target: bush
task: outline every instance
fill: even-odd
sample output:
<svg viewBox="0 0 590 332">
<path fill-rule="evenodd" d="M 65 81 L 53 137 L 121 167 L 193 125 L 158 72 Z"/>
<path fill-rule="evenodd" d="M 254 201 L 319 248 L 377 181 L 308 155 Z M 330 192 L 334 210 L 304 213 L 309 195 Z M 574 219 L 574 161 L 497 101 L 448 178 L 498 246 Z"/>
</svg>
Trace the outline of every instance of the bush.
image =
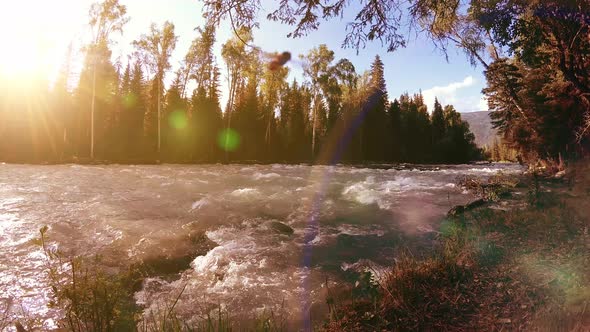
<svg viewBox="0 0 590 332">
<path fill-rule="evenodd" d="M 510 193 L 511 189 L 518 185 L 518 181 L 514 177 L 510 177 L 498 172 L 499 173 L 484 181 L 476 177 L 470 176 L 464 176 L 458 180 L 458 185 L 472 192 L 477 196 L 489 201 L 496 201 Z"/>
<path fill-rule="evenodd" d="M 108 270 L 103 263 L 100 256 L 90 257 L 67 257 L 54 246 L 49 245 L 47 237 L 48 227 L 40 228 L 40 236 L 35 242 L 41 246 L 46 257 L 46 270 L 52 298 L 50 306 L 62 310 L 64 316 L 58 323 L 59 327 L 68 331 L 79 332 L 137 331 L 148 332 L 211 331 L 219 332 L 241 330 L 270 332 L 287 330 L 284 307 L 277 311 L 263 312 L 243 320 L 236 320 L 220 305 L 202 317 L 183 317 L 177 312 L 176 307 L 184 292 L 185 287 L 176 295 L 155 309 L 145 310 L 134 303 L 134 292 L 145 276 L 155 271 L 151 260 L 146 265 L 132 264 L 126 269 Z M 11 323 L 3 320 L 0 311 L 0 328 Z"/>
<path fill-rule="evenodd" d="M 134 331 L 139 308 L 135 304 L 133 297 L 131 273 L 107 273 L 100 263 L 100 257 L 89 258 L 81 257 L 66 257 L 54 247 L 48 245 L 46 233 L 48 229 L 46 226 L 40 229 L 40 237 L 37 241 L 42 247 L 46 257 L 46 268 L 49 283 L 52 293 L 52 300 L 49 305 L 63 310 L 64 317 L 58 324 L 62 328 L 75 332 L 82 331 L 94 332 L 111 331 Z"/>
<path fill-rule="evenodd" d="M 437 330 L 444 326 L 468 326 L 467 320 L 474 309 L 469 294 L 464 294 L 461 286 L 472 278 L 469 270 L 442 256 L 419 259 L 403 253 L 392 268 L 380 279 L 373 282 L 376 288 L 376 294 L 367 293 L 365 297 L 355 297 L 349 301 L 335 305 L 330 320 L 323 328 L 327 331 L 352 331 L 383 330 L 393 331 L 402 330 Z"/>
</svg>

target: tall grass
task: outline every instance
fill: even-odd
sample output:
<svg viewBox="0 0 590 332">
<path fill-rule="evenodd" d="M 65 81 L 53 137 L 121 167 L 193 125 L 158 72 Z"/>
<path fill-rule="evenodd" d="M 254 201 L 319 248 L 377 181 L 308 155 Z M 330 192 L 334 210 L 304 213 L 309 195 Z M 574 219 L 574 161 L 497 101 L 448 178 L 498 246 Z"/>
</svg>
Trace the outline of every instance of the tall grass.
<svg viewBox="0 0 590 332">
<path fill-rule="evenodd" d="M 13 302 L 11 298 L 6 298 L 8 299 L 0 299 L 0 331 L 5 331 L 12 322 L 11 316 L 10 316 L 12 305 Z"/>
<path fill-rule="evenodd" d="M 477 196 L 482 198 L 487 201 L 497 201 L 503 197 L 507 196 L 513 188 L 517 186 L 519 182 L 515 177 L 508 176 L 499 171 L 498 173 L 485 180 L 479 178 L 474 176 L 467 176 L 461 177 L 458 181 L 458 185 L 470 191 Z"/>
<path fill-rule="evenodd" d="M 47 235 L 48 227 L 42 227 L 38 241 L 41 246 L 46 258 L 46 267 L 47 279 L 52 292 L 50 306 L 61 309 L 64 315 L 63 319 L 59 321 L 60 327 L 73 332 L 131 331 L 134 329 L 139 309 L 135 304 L 131 285 L 133 284 L 133 274 L 128 271 L 113 273 L 108 273 L 101 264 L 100 257 L 65 257 L 63 253 L 48 244 Z"/>
<path fill-rule="evenodd" d="M 354 288 L 362 290 L 358 292 L 351 292 L 351 297 L 333 305 L 330 319 L 324 326 L 325 331 L 410 330 L 436 330 L 453 323 L 455 326 L 468 325 L 467 319 L 474 309 L 472 305 L 464 305 L 471 300 L 469 295 L 463 294 L 461 285 L 470 281 L 474 275 L 470 268 L 477 259 L 478 249 L 471 243 L 472 235 L 456 221 L 449 221 L 447 233 L 440 235 L 444 237 L 441 251 L 428 257 L 416 258 L 408 250 L 399 255 L 391 269 L 379 278 L 367 278 L 361 275 L 360 279 L 366 281 L 356 283 Z"/>
<path fill-rule="evenodd" d="M 219 305 L 203 317 L 187 317 L 179 314 L 177 306 L 186 289 L 186 285 L 172 298 L 153 308 L 142 308 L 135 303 L 134 292 L 145 276 L 140 265 L 133 264 L 129 267 L 117 271 L 109 270 L 102 264 L 100 256 L 90 257 L 67 257 L 48 242 L 48 227 L 43 227 L 36 242 L 40 245 L 45 255 L 45 270 L 51 291 L 50 307 L 60 309 L 64 316 L 58 321 L 59 328 L 67 331 L 78 332 L 112 332 L 126 331 L 159 332 L 201 331 L 214 332 L 249 331 L 279 332 L 287 330 L 286 312 L 283 308 L 277 311 L 267 311 L 244 318 L 230 315 L 228 310 Z M 11 322 L 4 323 L 0 315 L 0 324 L 7 325 Z"/>
</svg>

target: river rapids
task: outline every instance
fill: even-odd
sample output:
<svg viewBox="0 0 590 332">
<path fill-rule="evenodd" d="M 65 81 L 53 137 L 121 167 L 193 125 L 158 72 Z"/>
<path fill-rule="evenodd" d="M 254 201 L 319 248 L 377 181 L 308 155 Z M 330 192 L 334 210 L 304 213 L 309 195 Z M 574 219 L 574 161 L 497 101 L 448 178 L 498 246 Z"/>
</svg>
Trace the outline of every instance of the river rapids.
<svg viewBox="0 0 590 332">
<path fill-rule="evenodd" d="M 14 308 L 46 319 L 49 326 L 55 314 L 47 305 L 49 299 L 43 251 L 32 240 L 37 237 L 42 226 L 47 225 L 50 242 L 65 252 L 77 255 L 104 254 L 115 249 L 121 262 L 177 247 L 189 232 L 200 231 L 214 244 L 210 250 L 190 259 L 190 264 L 173 278 L 154 276 L 145 280 L 142 289 L 135 294 L 136 301 L 148 308 L 184 289 L 177 308 L 186 315 L 199 315 L 218 303 L 235 313 L 282 307 L 296 319 L 325 302 L 324 287 L 327 278 L 335 283 L 344 282 L 349 274 L 367 268 L 377 274 L 393 263 L 398 252 L 405 248 L 418 251 L 429 250 L 443 217 L 452 206 L 469 202 L 474 197 L 457 186 L 457 179 L 462 176 L 489 177 L 500 171 L 506 174 L 522 173 L 520 166 L 508 164 L 442 166 L 422 166 L 406 165 L 377 168 L 364 168 L 345 166 L 270 165 L 175 165 L 131 166 L 125 165 L 91 166 L 68 165 L 40 166 L 0 164 L 0 300 L 18 303 Z"/>
</svg>

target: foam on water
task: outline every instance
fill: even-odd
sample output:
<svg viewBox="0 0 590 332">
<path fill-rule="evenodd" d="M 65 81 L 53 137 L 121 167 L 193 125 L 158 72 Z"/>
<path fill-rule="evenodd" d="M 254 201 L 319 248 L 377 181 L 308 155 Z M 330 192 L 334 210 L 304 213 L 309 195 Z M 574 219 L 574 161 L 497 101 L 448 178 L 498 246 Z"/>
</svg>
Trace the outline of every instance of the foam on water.
<svg viewBox="0 0 590 332">
<path fill-rule="evenodd" d="M 420 197 L 427 196 L 442 190 L 447 190 L 455 188 L 454 183 L 447 183 L 436 181 L 431 177 L 422 175 L 414 176 L 396 176 L 391 180 L 376 181 L 374 176 L 368 176 L 365 180 L 351 184 L 345 187 L 342 194 L 345 198 L 365 205 L 376 204 L 382 209 L 388 210 L 397 206 L 396 202 L 406 199 L 411 196 L 416 196 Z"/>
<path fill-rule="evenodd" d="M 203 198 L 199 200 L 194 202 L 191 207 L 191 211 L 197 210 L 201 208 L 210 204 L 209 200 L 207 198 Z"/>
<path fill-rule="evenodd" d="M 259 191 L 257 189 L 253 188 L 240 188 L 242 189 L 237 189 L 231 192 L 231 195 L 239 197 L 246 197 L 256 195 L 260 194 L 259 193 Z"/>
<path fill-rule="evenodd" d="M 372 183 L 360 182 L 349 186 L 344 189 L 342 193 L 345 197 L 348 197 L 362 204 L 373 204 L 377 202 L 381 196 L 377 190 L 371 187 Z"/>
<path fill-rule="evenodd" d="M 282 176 L 278 174 L 273 172 L 274 173 L 262 173 L 256 172 L 253 177 L 255 180 L 266 179 L 280 178 Z"/>
<path fill-rule="evenodd" d="M 377 225 L 370 227 L 360 227 L 357 225 L 344 224 L 337 227 L 338 234 L 344 234 L 348 235 L 361 236 L 374 235 L 381 236 L 385 235 L 385 230 Z"/>
</svg>

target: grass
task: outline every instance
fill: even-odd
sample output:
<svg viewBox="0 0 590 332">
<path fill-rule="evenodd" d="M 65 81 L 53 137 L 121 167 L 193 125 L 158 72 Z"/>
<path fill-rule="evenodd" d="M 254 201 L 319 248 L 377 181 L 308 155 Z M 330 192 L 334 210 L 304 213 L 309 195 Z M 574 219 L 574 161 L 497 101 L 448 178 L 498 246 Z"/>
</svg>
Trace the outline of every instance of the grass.
<svg viewBox="0 0 590 332">
<path fill-rule="evenodd" d="M 196 317 L 188 318 L 180 316 L 175 309 L 176 304 L 183 290 L 176 299 L 168 302 L 154 310 L 150 310 L 144 314 L 142 318 L 137 325 L 137 330 L 143 332 L 179 332 L 184 331 L 191 332 L 196 331 L 219 332 L 246 331 L 275 332 L 284 331 L 288 331 L 287 323 L 283 315 L 270 311 L 263 312 L 254 317 L 245 317 L 239 318 L 230 314 L 227 309 L 223 309 L 220 305 L 210 312 L 206 313 L 204 317 Z"/>
<path fill-rule="evenodd" d="M 59 251 L 49 245 L 47 237 L 48 227 L 43 227 L 40 231 L 40 236 L 37 241 L 42 247 L 46 257 L 46 271 L 50 288 L 52 292 L 50 307 L 62 309 L 64 316 L 58 326 L 73 332 L 130 331 L 134 329 L 138 309 L 133 298 L 132 286 L 136 281 L 136 276 L 132 271 L 114 272 L 109 273 L 102 265 L 100 257 L 79 257 L 67 258 Z"/>
<path fill-rule="evenodd" d="M 417 258 L 407 251 L 398 257 L 394 266 L 378 280 L 370 280 L 373 287 L 364 287 L 365 291 L 354 293 L 349 299 L 340 299 L 339 304 L 333 307 L 330 321 L 325 324 L 324 331 L 406 330 L 436 330 L 450 326 L 468 326 L 470 317 L 474 312 L 473 306 L 468 304 L 474 301 L 474 297 L 465 291 L 465 285 L 473 281 L 474 275 L 472 270 L 474 258 L 478 253 L 477 249 L 470 240 L 471 235 L 467 229 L 454 221 L 450 221 L 446 226 L 447 230 L 444 236 L 443 245 L 438 253 L 429 257 Z"/>
<path fill-rule="evenodd" d="M 112 332 L 127 331 L 160 332 L 203 331 L 211 332 L 252 331 L 270 332 L 287 330 L 286 315 L 284 308 L 277 311 L 264 311 L 250 317 L 238 317 L 230 315 L 228 310 L 219 305 L 202 317 L 185 317 L 178 312 L 177 305 L 185 290 L 186 286 L 175 295 L 154 308 L 142 308 L 135 303 L 134 293 L 145 277 L 152 275 L 155 269 L 160 269 L 158 262 L 151 260 L 143 266 L 137 263 L 117 270 L 106 267 L 100 256 L 88 257 L 67 257 L 53 246 L 48 239 L 48 228 L 43 226 L 40 230 L 40 237 L 34 241 L 42 248 L 45 255 L 45 270 L 51 291 L 50 307 L 60 309 L 63 315 L 57 322 L 59 330 L 77 332 Z M 12 301 L 0 302 L 0 330 L 25 323 L 25 330 L 30 331 L 40 327 L 41 323 L 22 320 L 16 321 L 10 318 Z"/>
<path fill-rule="evenodd" d="M 402 255 L 386 275 L 374 283 L 376 295 L 342 298 L 333 307 L 334 313 L 324 327 L 325 331 L 367 331 L 443 330 L 447 331 L 498 330 L 590 331 L 590 260 L 588 220 L 581 217 L 576 205 L 568 202 L 562 188 L 552 187 L 551 192 L 544 190 L 542 185 L 535 181 L 526 194 L 515 198 L 505 194 L 490 194 L 488 185 L 486 194 L 479 184 L 472 183 L 476 191 L 491 203 L 485 206 L 466 211 L 444 221 L 440 229 L 438 251 L 427 257 L 415 257 L 410 254 Z M 497 177 L 484 184 L 494 183 L 493 188 L 506 187 L 515 188 L 517 182 Z"/>
<path fill-rule="evenodd" d="M 29 313 L 27 309 L 16 300 L 13 298 L 0 299 L 0 331 L 9 331 L 11 327 L 16 327 L 17 332 L 26 331 L 37 331 L 37 328 L 43 325 L 42 319 Z"/>
<path fill-rule="evenodd" d="M 4 331 L 5 330 L 11 325 L 12 321 L 10 317 L 10 313 L 12 308 L 12 299 L 2 299 L 0 302 L 0 331 Z"/>
</svg>

